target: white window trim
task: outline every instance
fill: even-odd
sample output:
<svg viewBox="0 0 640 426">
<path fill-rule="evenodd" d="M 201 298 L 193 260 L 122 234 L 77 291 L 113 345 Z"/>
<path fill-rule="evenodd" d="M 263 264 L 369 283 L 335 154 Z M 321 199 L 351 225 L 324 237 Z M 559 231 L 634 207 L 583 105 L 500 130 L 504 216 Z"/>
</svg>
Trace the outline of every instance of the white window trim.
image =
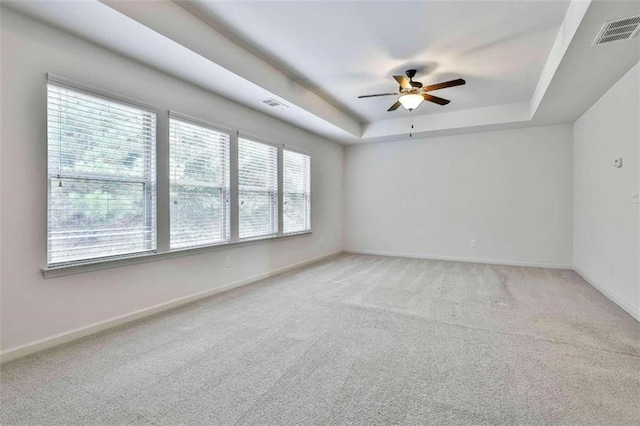
<svg viewBox="0 0 640 426">
<path fill-rule="evenodd" d="M 232 242 L 239 242 L 266 240 L 273 238 L 279 237 L 284 235 L 282 231 L 282 205 L 283 201 L 282 190 L 283 175 L 282 162 L 282 158 L 283 152 L 282 145 L 261 137 L 250 134 L 245 132 L 237 131 L 235 143 L 235 158 L 232 158 L 232 165 L 235 161 L 235 174 L 236 178 L 235 187 L 235 201 L 236 207 L 239 211 L 239 194 L 238 171 L 238 149 L 239 139 L 243 139 L 271 146 L 277 149 L 277 207 L 276 211 L 277 217 L 277 232 L 273 234 L 261 235 L 262 236 L 239 238 L 239 216 L 238 212 L 236 217 L 238 222 L 235 235 L 236 237 L 235 241 L 232 238 Z M 232 236 L 235 234 L 232 230 Z"/>
<path fill-rule="evenodd" d="M 155 180 L 130 178 L 120 180 L 124 182 L 136 182 L 145 183 L 152 182 L 155 188 L 156 204 L 151 206 L 155 212 L 149 212 L 152 218 L 155 213 L 156 221 L 152 244 L 156 248 L 147 250 L 108 256 L 104 256 L 74 261 L 68 261 L 49 264 L 49 250 L 50 246 L 49 233 L 49 205 L 51 186 L 51 177 L 49 173 L 48 153 L 49 145 L 47 135 L 46 147 L 47 169 L 46 178 L 47 198 L 46 202 L 47 232 L 44 257 L 46 267 L 41 271 L 57 269 L 71 268 L 77 265 L 88 263 L 101 263 L 140 256 L 147 256 L 157 253 L 158 247 L 158 201 L 159 191 L 158 187 L 159 181 L 157 171 L 157 165 L 159 161 L 157 156 L 158 144 L 158 123 L 160 115 L 159 107 L 109 91 L 93 87 L 89 85 L 51 73 L 47 73 L 45 85 L 51 84 L 90 95 L 104 98 L 111 101 L 128 105 L 156 115 L 155 141 L 156 155 L 156 164 L 151 167 L 156 167 Z M 110 180 L 115 181 L 120 179 L 110 177 L 101 177 L 97 175 L 85 176 L 81 173 L 75 173 L 70 178 L 90 177 L 95 180 Z M 49 118 L 48 111 L 48 106 L 45 102 L 47 122 Z"/>
<path fill-rule="evenodd" d="M 177 249 L 172 251 L 151 253 L 107 259 L 103 258 L 98 261 L 91 262 L 77 263 L 70 265 L 60 266 L 40 269 L 44 277 L 48 279 L 121 267 L 188 256 L 232 249 L 259 244 L 271 243 L 292 238 L 308 236 L 312 234 L 312 230 L 308 232 L 247 240 L 232 243 L 228 243 L 192 248 Z M 221 263 L 219 267 L 223 267 Z"/>
<path fill-rule="evenodd" d="M 156 199 L 156 250 L 126 255 L 97 258 L 45 267 L 41 269 L 43 276 L 47 279 L 132 265 L 247 246 L 257 244 L 263 244 L 312 234 L 312 230 L 287 234 L 283 234 L 283 149 L 311 156 L 310 174 L 313 169 L 313 155 L 309 152 L 294 146 L 274 142 L 266 138 L 171 110 L 162 109 L 154 105 L 116 93 L 53 74 L 49 73 L 46 80 L 51 83 L 130 105 L 156 114 L 156 170 L 155 177 Z M 223 242 L 194 247 L 170 249 L 170 187 L 169 164 L 169 118 L 174 118 L 230 134 L 230 242 Z M 239 239 L 238 172 L 238 138 L 243 138 L 276 147 L 278 162 L 278 232 L 275 234 L 251 238 Z M 46 266 L 48 240 L 46 238 L 43 257 Z M 313 206 L 313 179 L 310 181 L 310 198 Z M 49 177 L 47 172 L 46 183 L 48 189 Z M 49 214 L 47 201 L 47 215 Z"/>
<path fill-rule="evenodd" d="M 203 127 L 229 135 L 229 171 L 230 175 L 229 182 L 229 202 L 233 203 L 233 162 L 233 148 L 234 142 L 237 146 L 237 132 L 230 128 L 216 124 L 169 109 L 167 123 L 167 158 L 166 160 L 168 173 L 170 173 L 170 120 L 175 119 Z M 232 205 L 229 206 L 229 235 L 227 240 L 213 243 L 189 247 L 173 248 L 170 247 L 170 226 L 171 220 L 170 213 L 171 209 L 170 202 L 170 192 L 171 178 L 168 174 L 168 204 L 169 210 L 167 213 L 168 229 L 167 233 L 169 241 L 165 242 L 168 248 L 165 252 L 180 252 L 187 250 L 225 245 L 233 243 L 233 219 L 234 215 Z M 237 156 L 236 158 L 236 174 L 237 172 Z M 236 134 L 235 143 L 234 140 L 234 134 Z"/>
<path fill-rule="evenodd" d="M 126 104 L 160 115 L 161 110 L 158 106 L 148 103 L 113 92 L 106 90 L 71 79 L 60 76 L 52 73 L 47 73 L 47 83 L 51 83 L 69 88 L 70 89 L 84 92 L 91 95 L 95 95 Z"/>
<path fill-rule="evenodd" d="M 312 177 L 313 173 L 313 156 L 307 151 L 299 148 L 284 144 L 282 144 L 282 149 L 279 151 L 283 154 L 284 150 L 290 151 L 309 156 L 309 204 L 310 208 L 309 215 L 310 229 L 307 231 L 300 231 L 296 232 L 284 233 L 282 235 L 290 236 L 299 235 L 310 233 L 313 228 L 313 181 Z M 282 197 L 284 197 L 284 187 L 283 182 L 278 183 L 282 189 Z M 283 212 L 280 212 L 280 218 L 282 221 L 284 216 Z"/>
</svg>

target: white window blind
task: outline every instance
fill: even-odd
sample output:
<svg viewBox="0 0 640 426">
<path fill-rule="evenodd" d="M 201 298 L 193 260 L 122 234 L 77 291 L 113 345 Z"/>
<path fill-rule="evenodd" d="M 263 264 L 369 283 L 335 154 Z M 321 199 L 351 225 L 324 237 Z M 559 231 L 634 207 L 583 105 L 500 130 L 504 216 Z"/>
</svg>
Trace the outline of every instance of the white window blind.
<svg viewBox="0 0 640 426">
<path fill-rule="evenodd" d="M 278 230 L 278 210 L 277 206 L 278 194 L 278 151 L 277 147 L 240 138 L 238 144 L 239 221 L 239 239 L 262 237 L 277 234 Z"/>
<path fill-rule="evenodd" d="M 311 231 L 311 226 L 310 173 L 310 157 L 307 155 L 291 151 L 285 149 L 283 153 L 283 229 L 285 234 Z"/>
<path fill-rule="evenodd" d="M 174 118 L 170 118 L 170 179 L 171 183 L 170 240 L 171 249 L 202 246 L 226 242 L 230 241 L 229 199 L 230 195 L 230 153 L 229 149 L 230 139 L 229 134 Z"/>
<path fill-rule="evenodd" d="M 48 171 L 49 185 L 48 208 L 48 266 L 153 251 L 156 247 L 156 206 L 155 169 L 156 113 L 84 92 L 48 83 Z"/>
</svg>

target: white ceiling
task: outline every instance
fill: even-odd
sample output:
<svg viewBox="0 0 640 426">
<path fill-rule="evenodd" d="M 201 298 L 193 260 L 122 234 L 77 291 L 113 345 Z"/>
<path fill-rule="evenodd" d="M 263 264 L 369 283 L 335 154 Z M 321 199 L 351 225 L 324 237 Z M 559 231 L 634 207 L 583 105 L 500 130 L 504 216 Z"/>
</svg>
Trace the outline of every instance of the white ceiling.
<svg viewBox="0 0 640 426">
<path fill-rule="evenodd" d="M 445 107 L 423 103 L 415 118 L 414 138 L 560 123 L 571 123 L 588 109 L 611 85 L 640 60 L 640 38 L 592 47 L 591 43 L 605 21 L 640 14 L 640 0 L 541 0 L 392 2 L 370 1 L 321 2 L 229 1 L 211 2 L 176 0 L 85 0 L 73 1 L 39 0 L 32 1 L 4 0 L 5 5 L 225 97 L 338 142 L 348 144 L 405 139 L 409 137 L 409 114 L 401 108 L 391 114 L 385 111 L 394 99 L 356 99 L 361 94 L 393 91 L 397 87 L 391 77 L 414 65 L 422 70 L 417 79 L 426 84 L 459 77 L 465 78 L 468 85 L 441 90 L 436 94 L 453 101 Z M 271 97 L 290 106 L 285 109 L 268 107 L 261 101 Z"/>
<path fill-rule="evenodd" d="M 236 41 L 355 116 L 361 121 L 369 122 L 402 116 L 406 111 L 386 112 L 395 101 L 394 96 L 358 100 L 357 95 L 394 92 L 398 86 L 391 77 L 410 68 L 420 69 L 416 80 L 429 84 L 461 77 L 468 81 L 466 86 L 447 89 L 434 94 L 452 100 L 451 105 L 441 106 L 426 102 L 415 111 L 417 115 L 460 110 L 529 101 L 569 5 L 569 0 L 537 1 L 448 1 L 410 2 L 390 1 L 364 2 L 290 1 L 229 1 L 192 0 L 178 3 Z"/>
</svg>

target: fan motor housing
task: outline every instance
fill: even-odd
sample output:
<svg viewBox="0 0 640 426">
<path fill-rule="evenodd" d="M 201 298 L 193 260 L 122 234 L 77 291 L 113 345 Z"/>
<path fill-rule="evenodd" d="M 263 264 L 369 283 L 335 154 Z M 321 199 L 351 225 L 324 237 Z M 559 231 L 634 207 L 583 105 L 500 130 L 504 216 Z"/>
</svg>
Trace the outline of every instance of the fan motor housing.
<svg viewBox="0 0 640 426">
<path fill-rule="evenodd" d="M 405 72 L 407 76 L 409 79 L 411 86 L 415 88 L 421 88 L 423 87 L 422 83 L 417 81 L 413 81 L 412 78 L 416 75 L 417 71 L 418 70 L 412 69 L 410 69 Z"/>
</svg>

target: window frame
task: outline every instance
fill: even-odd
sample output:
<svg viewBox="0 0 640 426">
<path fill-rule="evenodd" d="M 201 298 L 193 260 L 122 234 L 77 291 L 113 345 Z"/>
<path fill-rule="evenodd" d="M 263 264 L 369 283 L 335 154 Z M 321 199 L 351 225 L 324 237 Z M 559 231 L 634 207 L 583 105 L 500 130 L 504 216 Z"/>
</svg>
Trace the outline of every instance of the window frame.
<svg viewBox="0 0 640 426">
<path fill-rule="evenodd" d="M 232 166 L 233 160 L 233 130 L 184 114 L 170 110 L 168 116 L 167 130 L 168 134 L 168 154 L 167 159 L 169 175 L 168 180 L 169 211 L 168 212 L 169 231 L 168 251 L 172 252 L 232 244 L 233 240 L 232 204 L 233 200 L 232 194 L 233 190 Z M 228 234 L 226 239 L 222 241 L 186 247 L 181 247 L 171 248 L 171 179 L 170 172 L 171 150 L 171 120 L 173 119 L 229 135 L 228 157 L 225 161 L 228 163 L 229 175 L 229 188 L 227 193 L 229 208 L 224 210 L 226 215 L 228 210 Z M 215 188 L 205 184 L 200 187 Z M 220 188 L 224 198 L 225 193 L 224 189 Z"/>
<path fill-rule="evenodd" d="M 252 241 L 257 240 L 266 240 L 283 235 L 282 230 L 282 215 L 281 211 L 282 207 L 282 145 L 250 134 L 238 131 L 235 143 L 235 151 L 236 155 L 235 162 L 235 174 L 236 180 L 235 184 L 236 199 L 235 203 L 237 207 L 238 211 L 236 215 L 237 227 L 235 234 L 237 238 L 236 242 Z M 239 211 L 240 203 L 239 162 L 239 152 L 240 138 L 252 142 L 270 146 L 276 149 L 276 184 L 275 209 L 276 232 L 262 235 L 241 238 L 239 234 L 240 226 L 240 216 Z"/>
<path fill-rule="evenodd" d="M 282 154 L 283 162 L 282 160 L 283 180 L 284 178 L 284 150 L 300 154 L 305 155 L 309 157 L 309 192 L 308 196 L 309 204 L 309 230 L 291 232 L 287 233 L 284 232 L 284 223 L 282 229 L 284 235 L 295 235 L 308 233 L 312 232 L 313 226 L 313 188 L 312 190 L 313 184 L 312 174 L 313 172 L 313 156 L 308 152 L 302 149 L 283 144 L 282 149 Z M 284 182 L 281 183 L 283 199 L 284 200 Z M 283 221 L 284 221 L 284 211 L 281 216 Z M 282 207 L 284 208 L 284 201 Z"/>
<path fill-rule="evenodd" d="M 95 88 L 48 72 L 45 84 L 47 102 L 45 102 L 46 132 L 46 183 L 47 187 L 46 214 L 46 226 L 45 269 L 55 269 L 71 267 L 79 265 L 100 263 L 140 256 L 152 255 L 158 252 L 158 182 L 157 163 L 159 109 L 155 106 L 107 91 Z M 141 110 L 155 115 L 155 124 L 150 149 L 156 164 L 152 164 L 150 155 L 146 160 L 145 171 L 150 175 L 149 179 L 134 177 L 117 177 L 95 173 L 73 173 L 63 174 L 59 173 L 55 177 L 50 173 L 49 154 L 50 147 L 49 138 L 49 121 L 48 92 L 49 84 Z M 144 192 L 144 201 L 145 221 L 151 232 L 149 240 L 144 242 L 146 248 L 142 250 L 112 255 L 89 257 L 82 259 L 54 262 L 50 262 L 51 242 L 50 236 L 51 202 L 51 190 L 53 178 L 75 180 L 84 180 L 88 182 L 111 182 L 143 184 Z"/>
<path fill-rule="evenodd" d="M 149 166 L 155 171 L 152 181 L 152 188 L 155 192 L 155 202 L 148 205 L 152 210 L 155 223 L 152 229 L 154 250 L 144 251 L 112 256 L 87 258 L 82 260 L 50 264 L 48 260 L 49 246 L 49 203 L 51 179 L 49 172 L 48 132 L 45 127 L 44 141 L 46 164 L 46 183 L 47 187 L 45 239 L 43 258 L 45 266 L 40 269 L 46 279 L 173 258 L 270 242 L 276 240 L 293 238 L 312 234 L 312 229 L 302 232 L 284 234 L 283 219 L 283 155 L 285 149 L 310 156 L 310 177 L 313 169 L 313 157 L 311 153 L 297 147 L 274 142 L 266 138 L 213 122 L 141 101 L 110 91 L 53 74 L 48 72 L 44 84 L 45 101 L 44 106 L 45 124 L 48 124 L 47 84 L 50 83 L 144 110 L 155 114 L 155 163 Z M 191 247 L 170 248 L 170 185 L 170 117 L 229 134 L 229 186 L 229 221 L 230 241 Z M 239 202 L 238 147 L 240 138 L 272 146 L 277 149 L 277 233 L 255 237 L 239 238 Z M 313 199 L 313 179 L 310 179 L 310 205 Z M 309 223 L 313 223 L 311 210 Z"/>
</svg>

